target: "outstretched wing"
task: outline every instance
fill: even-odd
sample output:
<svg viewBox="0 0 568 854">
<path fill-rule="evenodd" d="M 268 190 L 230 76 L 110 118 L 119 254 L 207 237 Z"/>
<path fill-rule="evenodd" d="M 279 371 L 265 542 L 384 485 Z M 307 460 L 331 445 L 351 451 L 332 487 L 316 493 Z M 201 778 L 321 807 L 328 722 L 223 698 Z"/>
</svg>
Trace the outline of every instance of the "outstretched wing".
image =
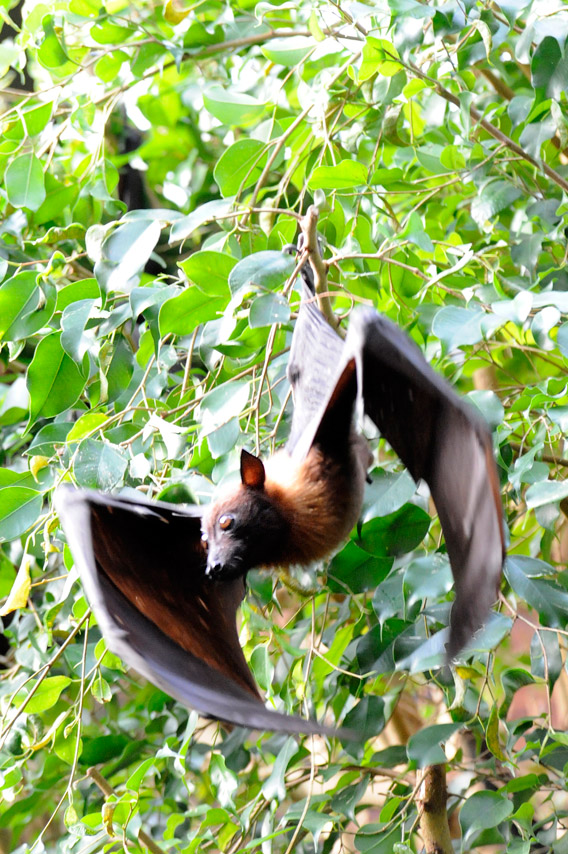
<svg viewBox="0 0 568 854">
<path fill-rule="evenodd" d="M 265 707 L 239 644 L 236 623 L 236 612 L 245 592 L 244 578 L 213 582 L 205 577 L 205 555 L 201 545 L 200 508 L 185 508 L 160 502 L 151 502 L 62 487 L 56 493 L 56 506 L 87 595 L 110 649 L 150 681 L 181 702 L 205 715 L 236 724 L 263 730 L 276 730 L 292 733 L 309 732 L 335 734 L 335 730 L 320 726 L 315 722 L 280 714 Z"/>
<path fill-rule="evenodd" d="M 362 392 L 365 410 L 416 480 L 424 479 L 429 486 L 440 519 L 455 582 L 456 600 L 452 610 L 448 654 L 453 657 L 483 624 L 497 596 L 505 552 L 498 477 L 493 455 L 491 437 L 488 427 L 469 405 L 460 399 L 446 381 L 434 372 L 412 340 L 397 327 L 372 309 L 359 308 L 353 313 L 346 342 L 345 361 L 355 357 L 362 380 Z"/>
<path fill-rule="evenodd" d="M 448 654 L 452 658 L 484 623 L 497 594 L 504 557 L 502 513 L 497 472 L 493 457 L 491 437 L 486 424 L 427 363 L 418 348 L 404 332 L 372 309 L 359 308 L 354 311 L 345 343 L 331 328 L 315 304 L 309 276 L 304 275 L 303 298 L 293 338 L 289 372 L 296 404 L 288 450 L 303 459 L 314 442 L 341 457 L 350 433 L 354 405 L 358 394 L 362 394 L 365 410 L 415 478 L 427 481 L 437 508 L 454 577 L 457 596 L 452 611 Z"/>
</svg>

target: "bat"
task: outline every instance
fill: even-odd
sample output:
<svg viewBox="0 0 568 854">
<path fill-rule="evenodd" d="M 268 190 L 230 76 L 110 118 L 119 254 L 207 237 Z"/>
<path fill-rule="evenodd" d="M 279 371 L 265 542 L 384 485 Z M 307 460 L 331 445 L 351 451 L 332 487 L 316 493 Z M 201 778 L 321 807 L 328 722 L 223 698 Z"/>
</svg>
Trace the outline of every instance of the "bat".
<svg viewBox="0 0 568 854">
<path fill-rule="evenodd" d="M 56 494 L 57 509 L 85 590 L 110 649 L 141 674 L 186 705 L 218 720 L 265 730 L 353 735 L 312 721 L 281 714 L 265 707 L 238 641 L 235 615 L 245 592 L 245 576 L 251 568 L 271 569 L 310 564 L 333 554 L 348 537 L 359 516 L 371 454 L 365 439 L 355 430 L 353 412 L 358 401 L 415 478 L 427 481 L 441 521 L 457 593 L 450 620 L 449 656 L 455 656 L 484 621 L 496 597 L 504 555 L 501 503 L 490 433 L 484 422 L 427 363 L 418 348 L 404 332 L 370 308 L 354 310 L 345 341 L 331 328 L 316 304 L 311 269 L 303 267 L 303 297 L 293 333 L 288 371 L 295 406 L 287 445 L 266 461 L 242 450 L 240 486 L 206 507 L 186 507 L 62 487 Z"/>
<path fill-rule="evenodd" d="M 266 709 L 240 646 L 236 623 L 236 613 L 245 592 L 244 576 L 218 581 L 206 579 L 206 553 L 201 541 L 201 508 L 114 496 L 64 485 L 56 491 L 56 507 L 86 593 L 108 647 L 139 673 L 177 700 L 209 717 L 261 730 L 278 730 L 293 734 L 307 732 L 336 735 L 335 729 Z"/>
</svg>

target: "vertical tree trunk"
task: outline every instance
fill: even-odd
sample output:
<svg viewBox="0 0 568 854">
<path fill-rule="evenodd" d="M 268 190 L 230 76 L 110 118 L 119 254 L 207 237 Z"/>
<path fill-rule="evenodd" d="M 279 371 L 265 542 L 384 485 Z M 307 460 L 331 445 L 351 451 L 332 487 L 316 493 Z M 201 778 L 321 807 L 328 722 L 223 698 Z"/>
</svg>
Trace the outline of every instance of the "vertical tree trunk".
<svg viewBox="0 0 568 854">
<path fill-rule="evenodd" d="M 420 815 L 420 830 L 424 843 L 426 854 L 453 854 L 454 850 L 451 839 L 446 806 L 447 799 L 446 772 L 444 765 L 432 765 L 424 769 L 417 799 Z"/>
</svg>

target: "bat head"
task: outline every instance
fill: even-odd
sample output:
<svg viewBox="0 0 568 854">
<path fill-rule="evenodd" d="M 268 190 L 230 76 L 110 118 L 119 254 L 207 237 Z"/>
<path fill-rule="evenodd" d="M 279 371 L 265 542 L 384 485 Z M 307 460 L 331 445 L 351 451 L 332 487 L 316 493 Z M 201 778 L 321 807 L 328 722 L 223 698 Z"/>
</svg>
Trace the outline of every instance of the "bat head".
<svg viewBox="0 0 568 854">
<path fill-rule="evenodd" d="M 278 555 L 283 552 L 289 530 L 289 526 L 283 512 L 265 490 L 266 475 L 263 463 L 259 458 L 243 450 L 241 454 L 241 484 L 233 491 L 210 505 L 202 519 L 202 540 L 207 546 L 207 575 L 218 579 L 239 577 L 252 568 L 278 563 Z"/>
</svg>

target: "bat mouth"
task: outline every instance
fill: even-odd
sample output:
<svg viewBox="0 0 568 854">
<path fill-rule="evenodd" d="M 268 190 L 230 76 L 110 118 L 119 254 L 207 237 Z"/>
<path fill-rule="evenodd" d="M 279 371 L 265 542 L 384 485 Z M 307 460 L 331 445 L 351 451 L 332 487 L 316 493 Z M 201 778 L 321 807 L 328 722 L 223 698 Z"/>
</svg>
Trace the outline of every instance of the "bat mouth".
<svg viewBox="0 0 568 854">
<path fill-rule="evenodd" d="M 234 579 L 244 574 L 241 561 L 236 559 L 230 562 L 224 563 L 212 556 L 208 559 L 205 571 L 205 575 L 208 579 L 217 581 Z"/>
<path fill-rule="evenodd" d="M 224 566 L 220 563 L 210 563 L 208 562 L 206 567 L 205 572 L 206 577 L 211 578 L 218 578 L 222 576 L 224 571 Z"/>
</svg>

